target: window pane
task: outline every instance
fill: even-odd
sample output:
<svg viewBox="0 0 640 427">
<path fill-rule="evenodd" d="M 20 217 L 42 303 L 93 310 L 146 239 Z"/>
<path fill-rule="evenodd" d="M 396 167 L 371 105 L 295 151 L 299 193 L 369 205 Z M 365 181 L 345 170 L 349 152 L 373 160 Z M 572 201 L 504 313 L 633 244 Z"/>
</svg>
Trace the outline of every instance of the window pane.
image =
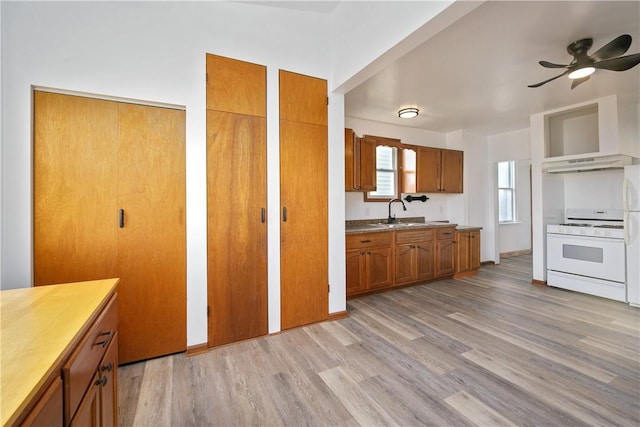
<svg viewBox="0 0 640 427">
<path fill-rule="evenodd" d="M 507 222 L 514 221 L 513 198 L 513 191 L 509 189 L 498 189 L 499 197 L 499 222 Z"/>
<path fill-rule="evenodd" d="M 507 161 L 505 162 L 498 162 L 498 188 L 512 188 L 512 161 Z"/>
<path fill-rule="evenodd" d="M 377 171 L 377 187 L 376 191 L 368 193 L 372 196 L 377 197 L 385 196 L 392 197 L 396 196 L 396 180 L 394 172 L 382 171 Z"/>
<path fill-rule="evenodd" d="M 390 170 L 395 169 L 395 155 L 394 157 L 395 148 L 383 146 L 377 146 L 376 151 L 377 163 L 376 168 L 381 169 Z"/>
</svg>

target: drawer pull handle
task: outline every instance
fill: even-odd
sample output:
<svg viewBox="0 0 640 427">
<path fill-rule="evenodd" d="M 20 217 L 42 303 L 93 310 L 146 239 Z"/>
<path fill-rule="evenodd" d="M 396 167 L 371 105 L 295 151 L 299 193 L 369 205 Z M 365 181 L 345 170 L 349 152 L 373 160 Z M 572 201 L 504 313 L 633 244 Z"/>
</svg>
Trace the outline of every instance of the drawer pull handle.
<svg viewBox="0 0 640 427">
<path fill-rule="evenodd" d="M 101 386 L 105 387 L 108 381 L 107 377 L 102 377 L 101 379 L 97 380 L 96 379 L 95 385 L 97 386 Z"/>
<path fill-rule="evenodd" d="M 369 243 L 372 241 L 370 240 L 361 240 L 360 243 Z"/>
<path fill-rule="evenodd" d="M 451 235 L 454 233 L 450 232 L 443 232 L 442 235 Z"/>
<path fill-rule="evenodd" d="M 101 367 L 101 371 L 104 371 L 111 372 L 113 368 L 113 363 L 111 362 L 110 361 L 108 365 L 104 365 Z"/>
<path fill-rule="evenodd" d="M 99 334 L 96 339 L 98 339 L 102 337 L 106 337 L 101 341 L 97 341 L 92 345 L 99 345 L 103 347 L 103 348 L 106 346 L 110 339 L 111 333 L 111 331 L 107 331 L 109 332 L 104 332 Z"/>
</svg>

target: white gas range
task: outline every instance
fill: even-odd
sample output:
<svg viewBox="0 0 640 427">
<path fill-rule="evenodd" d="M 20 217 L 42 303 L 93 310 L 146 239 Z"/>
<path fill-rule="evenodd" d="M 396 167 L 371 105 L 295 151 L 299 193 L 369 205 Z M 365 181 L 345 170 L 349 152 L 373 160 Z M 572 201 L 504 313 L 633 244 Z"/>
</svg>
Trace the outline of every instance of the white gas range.
<svg viewBox="0 0 640 427">
<path fill-rule="evenodd" d="M 611 209 L 567 209 L 565 223 L 547 225 L 547 285 L 590 294 L 621 301 L 627 301 L 626 288 L 626 251 L 624 239 L 624 211 Z"/>
</svg>

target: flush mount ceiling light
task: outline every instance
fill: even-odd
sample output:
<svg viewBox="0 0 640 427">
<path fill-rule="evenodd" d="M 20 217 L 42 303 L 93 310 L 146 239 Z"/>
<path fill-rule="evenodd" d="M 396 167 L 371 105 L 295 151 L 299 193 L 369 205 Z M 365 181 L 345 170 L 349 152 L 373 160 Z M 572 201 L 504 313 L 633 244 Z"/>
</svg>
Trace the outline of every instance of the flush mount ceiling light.
<svg viewBox="0 0 640 427">
<path fill-rule="evenodd" d="M 404 108 L 399 110 L 397 115 L 401 118 L 406 119 L 413 118 L 418 116 L 419 110 L 416 108 L 410 107 L 412 108 Z"/>
</svg>

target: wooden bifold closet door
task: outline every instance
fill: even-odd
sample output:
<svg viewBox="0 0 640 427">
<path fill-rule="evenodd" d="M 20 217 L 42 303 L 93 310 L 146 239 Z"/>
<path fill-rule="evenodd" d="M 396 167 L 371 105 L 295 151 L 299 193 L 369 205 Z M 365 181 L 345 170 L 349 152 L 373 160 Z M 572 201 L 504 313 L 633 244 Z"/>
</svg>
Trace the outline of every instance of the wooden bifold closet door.
<svg viewBox="0 0 640 427">
<path fill-rule="evenodd" d="M 42 285 L 116 277 L 120 277 L 119 363 L 126 363 L 186 350 L 186 243 L 185 218 L 185 111 L 53 93 L 35 91 L 34 101 L 34 285 Z"/>
</svg>

